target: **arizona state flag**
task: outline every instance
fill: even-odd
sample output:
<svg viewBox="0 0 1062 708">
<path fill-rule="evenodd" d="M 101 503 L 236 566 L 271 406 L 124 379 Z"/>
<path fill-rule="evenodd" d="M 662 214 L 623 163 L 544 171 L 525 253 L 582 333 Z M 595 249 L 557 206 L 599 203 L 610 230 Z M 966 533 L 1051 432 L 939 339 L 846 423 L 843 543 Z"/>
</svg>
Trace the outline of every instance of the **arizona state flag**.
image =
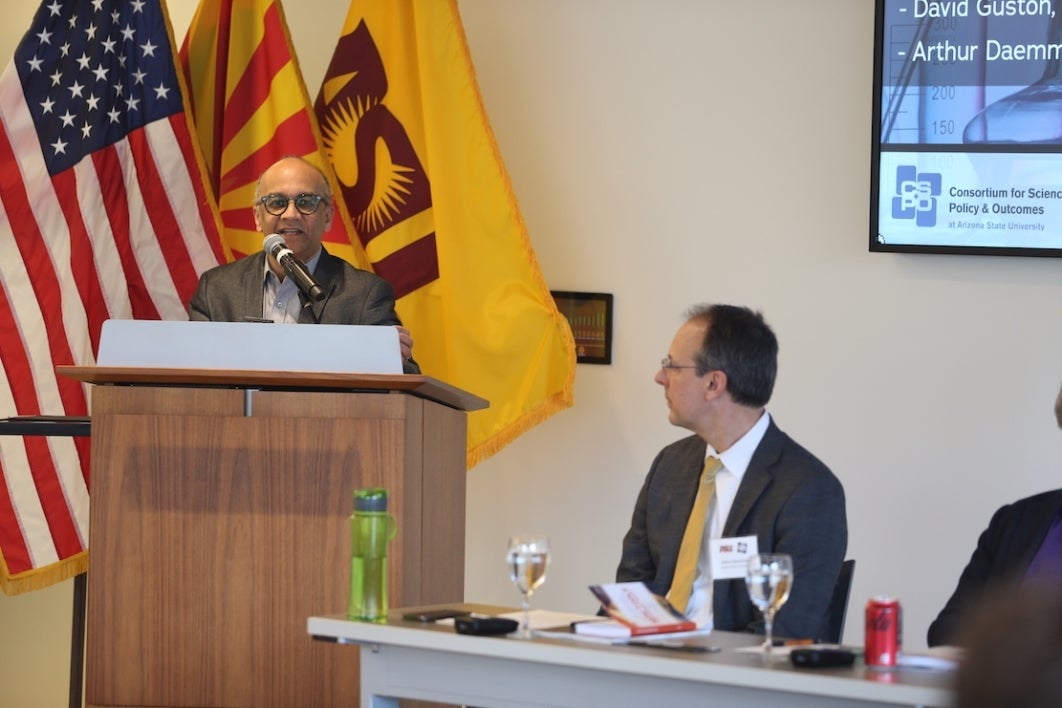
<svg viewBox="0 0 1062 708">
<path fill-rule="evenodd" d="M 557 308 L 542 277 L 481 100 L 455 2 L 448 0 L 354 0 L 315 106 L 324 141 L 349 212 L 374 269 L 395 287 L 399 315 L 414 334 L 416 358 L 425 373 L 490 400 L 490 408 L 469 414 L 468 466 L 491 455 L 529 428 L 571 404 L 576 352 L 570 327 Z"/>
<path fill-rule="evenodd" d="M 180 53 L 190 93 L 191 107 L 214 193 L 220 205 L 229 260 L 262 249 L 262 235 L 256 231 L 251 208 L 257 179 L 270 164 L 287 155 L 300 155 L 318 166 L 332 179 L 321 145 L 320 135 L 294 51 L 279 0 L 201 0 L 190 26 Z M 368 261 L 356 237 L 344 204 L 337 203 L 336 217 L 323 239 L 329 252 L 368 270 Z"/>
</svg>

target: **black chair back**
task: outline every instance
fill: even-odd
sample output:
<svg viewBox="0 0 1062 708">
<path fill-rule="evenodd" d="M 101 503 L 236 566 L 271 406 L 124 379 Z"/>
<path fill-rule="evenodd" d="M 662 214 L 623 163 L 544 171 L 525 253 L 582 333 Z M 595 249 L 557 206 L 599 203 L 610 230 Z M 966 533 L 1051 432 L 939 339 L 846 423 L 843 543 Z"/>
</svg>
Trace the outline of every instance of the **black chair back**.
<svg viewBox="0 0 1062 708">
<path fill-rule="evenodd" d="M 827 636 L 821 640 L 828 643 L 840 644 L 843 633 L 855 564 L 855 559 L 848 559 L 843 562 L 839 576 L 835 585 L 828 610 L 828 627 Z"/>
</svg>

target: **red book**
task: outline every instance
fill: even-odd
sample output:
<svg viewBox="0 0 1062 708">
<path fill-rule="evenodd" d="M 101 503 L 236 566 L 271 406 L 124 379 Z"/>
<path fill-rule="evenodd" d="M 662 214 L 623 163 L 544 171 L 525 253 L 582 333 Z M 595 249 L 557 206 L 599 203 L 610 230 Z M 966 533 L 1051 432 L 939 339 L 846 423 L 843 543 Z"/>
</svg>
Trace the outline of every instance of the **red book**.
<svg viewBox="0 0 1062 708">
<path fill-rule="evenodd" d="M 651 592 L 643 582 L 626 582 L 591 586 L 590 590 L 598 598 L 609 618 L 598 621 L 579 622 L 574 628 L 577 634 L 608 638 L 619 638 L 649 635 L 694 632 L 698 626 L 679 612 L 663 597 Z"/>
</svg>

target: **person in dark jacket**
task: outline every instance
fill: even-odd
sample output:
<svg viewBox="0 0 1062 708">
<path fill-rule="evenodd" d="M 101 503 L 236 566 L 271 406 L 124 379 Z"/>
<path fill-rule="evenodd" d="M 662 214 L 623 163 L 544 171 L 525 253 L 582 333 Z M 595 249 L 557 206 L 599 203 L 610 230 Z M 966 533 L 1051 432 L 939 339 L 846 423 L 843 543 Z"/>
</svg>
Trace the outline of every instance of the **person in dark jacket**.
<svg viewBox="0 0 1062 708">
<path fill-rule="evenodd" d="M 204 272 L 188 307 L 190 320 L 235 322 L 264 320 L 283 323 L 382 325 L 397 327 L 404 373 L 421 373 L 412 356 L 413 339 L 409 330 L 402 326 L 395 309 L 394 291 L 386 280 L 370 272 L 356 268 L 322 248 L 322 236 L 329 228 L 334 217 L 333 199 L 327 178 L 316 166 L 300 157 L 291 156 L 280 159 L 264 171 L 257 184 L 253 209 L 256 228 L 264 234 L 279 234 L 297 259 L 305 264 L 324 291 L 324 297 L 318 301 L 307 298 L 271 255 L 261 251 Z"/>
<path fill-rule="evenodd" d="M 642 581 L 701 626 L 724 630 L 763 632 L 763 617 L 750 600 L 744 578 L 712 577 L 711 548 L 733 538 L 735 547 L 754 535 L 759 553 L 790 554 L 796 578 L 789 597 L 774 619 L 774 635 L 798 638 L 826 637 L 828 605 L 848 546 L 844 488 L 828 467 L 779 428 L 766 410 L 776 377 L 778 344 L 774 334 L 758 312 L 731 305 L 702 305 L 691 310 L 685 323 L 679 328 L 654 380 L 663 387 L 669 410 L 669 422 L 695 434 L 666 446 L 653 462 L 637 500 L 616 575 L 617 582 Z M 714 489 L 702 482 L 708 461 L 714 469 Z M 701 488 L 711 489 L 702 508 L 695 503 Z M 680 557 L 695 560 L 684 572 Z M 705 510 L 694 526 L 694 508 Z"/>
<path fill-rule="evenodd" d="M 968 614 L 988 592 L 1002 586 L 1032 583 L 1051 584 L 1062 595 L 1062 487 L 1023 498 L 999 508 L 994 514 L 987 528 L 980 536 L 975 550 L 959 579 L 956 589 L 928 630 L 927 639 L 929 646 L 955 643 L 961 625 Z M 1062 429 L 1062 389 L 1054 405 L 1058 424 Z"/>
</svg>

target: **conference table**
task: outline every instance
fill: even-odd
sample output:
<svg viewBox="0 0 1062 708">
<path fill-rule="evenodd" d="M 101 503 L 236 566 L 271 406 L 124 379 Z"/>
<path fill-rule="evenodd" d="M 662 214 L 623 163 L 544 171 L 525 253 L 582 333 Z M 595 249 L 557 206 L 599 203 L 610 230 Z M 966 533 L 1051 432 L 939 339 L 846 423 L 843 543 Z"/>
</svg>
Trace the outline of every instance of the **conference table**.
<svg viewBox="0 0 1062 708">
<path fill-rule="evenodd" d="M 525 639 L 514 636 L 475 636 L 456 633 L 452 624 L 404 621 L 401 616 L 415 607 L 392 610 L 386 623 L 351 622 L 340 616 L 308 617 L 307 630 L 315 639 L 337 642 L 336 651 L 358 649 L 361 662 L 361 705 L 368 708 L 396 707 L 400 698 L 490 708 L 545 706 L 583 707 L 664 706 L 953 706 L 952 672 L 905 668 L 884 670 L 866 667 L 859 657 L 853 666 L 840 668 L 797 668 L 784 655 L 768 657 L 753 648 L 763 638 L 749 634 L 717 631 L 683 641 L 720 647 L 710 654 L 675 649 L 595 643 L 560 637 L 554 632 Z M 495 615 L 512 613 L 513 609 L 473 604 L 448 605 L 472 613 Z"/>
</svg>

